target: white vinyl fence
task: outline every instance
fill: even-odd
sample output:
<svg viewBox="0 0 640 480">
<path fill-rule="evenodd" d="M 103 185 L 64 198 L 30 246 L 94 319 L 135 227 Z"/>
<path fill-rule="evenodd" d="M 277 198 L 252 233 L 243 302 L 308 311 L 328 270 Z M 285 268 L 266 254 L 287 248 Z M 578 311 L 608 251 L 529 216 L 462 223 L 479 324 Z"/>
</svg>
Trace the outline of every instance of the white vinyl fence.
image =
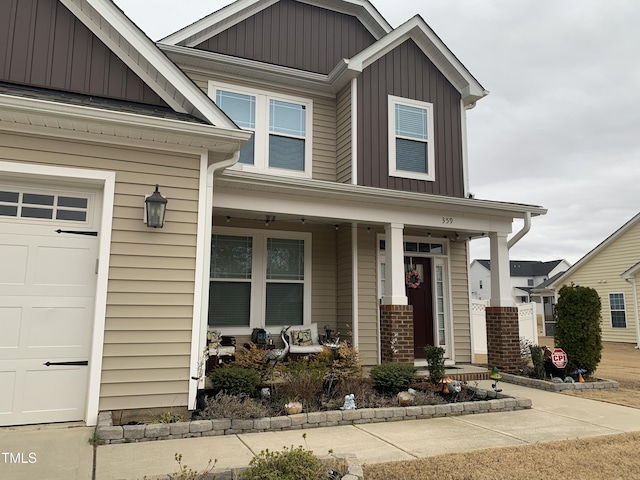
<svg viewBox="0 0 640 480">
<path fill-rule="evenodd" d="M 486 319 L 486 314 L 485 309 L 489 302 L 482 300 L 472 300 L 471 309 L 471 316 L 473 336 L 473 350 L 475 354 L 487 354 Z M 529 342 L 533 344 L 538 344 L 537 318 L 536 303 L 530 303 L 526 304 L 518 304 L 519 324 L 519 336 L 524 338 Z"/>
</svg>

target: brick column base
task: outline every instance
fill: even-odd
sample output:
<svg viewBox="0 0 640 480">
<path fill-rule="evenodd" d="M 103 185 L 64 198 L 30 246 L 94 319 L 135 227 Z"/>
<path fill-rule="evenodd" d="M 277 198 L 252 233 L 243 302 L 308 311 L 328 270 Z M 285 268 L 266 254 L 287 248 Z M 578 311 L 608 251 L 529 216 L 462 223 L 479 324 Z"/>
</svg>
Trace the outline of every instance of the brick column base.
<svg viewBox="0 0 640 480">
<path fill-rule="evenodd" d="M 520 353 L 519 330 L 518 311 L 517 307 L 486 307 L 486 320 L 487 342 L 488 364 L 489 368 L 498 367 L 501 372 L 518 374 L 521 360 Z"/>
<path fill-rule="evenodd" d="M 414 360 L 413 319 L 413 307 L 410 305 L 380 305 L 380 324 L 381 358 L 382 362 L 387 362 L 408 363 L 413 364 Z"/>
</svg>

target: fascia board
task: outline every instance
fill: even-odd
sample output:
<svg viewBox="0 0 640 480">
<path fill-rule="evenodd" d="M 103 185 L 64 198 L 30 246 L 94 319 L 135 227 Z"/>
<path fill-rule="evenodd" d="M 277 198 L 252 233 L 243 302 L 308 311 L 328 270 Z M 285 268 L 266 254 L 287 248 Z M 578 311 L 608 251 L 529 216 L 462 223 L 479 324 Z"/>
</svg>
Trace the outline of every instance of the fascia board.
<svg viewBox="0 0 640 480">
<path fill-rule="evenodd" d="M 160 40 L 161 43 L 176 45 L 181 44 L 188 47 L 192 47 L 201 43 L 280 1 L 278 0 L 261 1 L 257 0 L 239 0 Z M 377 40 L 393 29 L 368 0 L 297 0 L 297 1 L 322 8 L 354 16 L 359 19 L 362 23 Z"/>
<path fill-rule="evenodd" d="M 142 138 L 157 142 L 151 139 L 165 138 L 173 145 L 180 145 L 230 153 L 241 148 L 250 137 L 252 132 L 215 126 L 147 116 L 55 102 L 0 94 L 0 117 L 5 117 L 0 123 L 0 129 L 9 129 L 12 120 L 7 119 L 7 115 L 12 115 L 15 125 L 23 125 L 27 128 L 38 126 L 49 127 L 54 130 L 83 133 L 96 133 L 102 129 L 95 127 L 108 127 L 111 133 L 102 133 L 106 137 L 138 140 Z"/>
<path fill-rule="evenodd" d="M 359 73 L 349 69 L 347 60 L 340 61 L 333 70 L 327 75 L 310 72 L 227 55 L 199 50 L 181 46 L 158 44 L 159 48 L 172 60 L 186 70 L 207 74 L 215 73 L 229 76 L 231 78 L 241 77 L 248 80 L 257 80 L 274 84 L 292 87 L 307 92 L 313 92 L 319 95 L 335 98 L 335 94 L 348 84 L 351 79 Z"/>
<path fill-rule="evenodd" d="M 629 269 L 621 274 L 621 278 L 625 279 L 630 279 L 635 277 L 640 270 L 640 261 L 633 266 Z"/>
<path fill-rule="evenodd" d="M 218 126 L 229 128 L 238 128 L 185 74 L 156 47 L 154 43 L 109 0 L 59 0 L 102 41 L 131 69 L 176 111 L 191 114 Z"/>
<path fill-rule="evenodd" d="M 462 94 L 465 105 L 471 104 L 489 93 L 482 86 L 446 46 L 420 16 L 415 16 L 378 41 L 357 54 L 349 60 L 349 68 L 360 72 L 407 40 L 412 39 L 441 72 L 456 88 Z"/>
<path fill-rule="evenodd" d="M 547 210 L 538 206 L 502 202 L 486 200 L 470 199 L 400 191 L 332 182 L 321 182 L 313 180 L 272 176 L 247 172 L 238 172 L 226 170 L 223 176 L 219 177 L 219 182 L 228 184 L 234 188 L 279 193 L 287 192 L 298 195 L 314 195 L 320 197 L 328 196 L 372 203 L 384 203 L 420 207 L 426 204 L 433 206 L 440 206 L 446 210 L 472 213 L 512 218 L 523 218 L 528 211 L 533 217 L 546 214 Z"/>
</svg>

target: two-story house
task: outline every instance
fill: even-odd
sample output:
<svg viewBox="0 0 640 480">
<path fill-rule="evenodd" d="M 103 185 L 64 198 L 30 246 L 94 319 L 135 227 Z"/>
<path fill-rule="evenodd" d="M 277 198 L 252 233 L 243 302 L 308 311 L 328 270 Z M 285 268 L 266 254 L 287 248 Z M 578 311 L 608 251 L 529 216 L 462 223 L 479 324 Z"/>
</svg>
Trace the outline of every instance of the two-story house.
<svg viewBox="0 0 640 480">
<path fill-rule="evenodd" d="M 469 239 L 485 236 L 491 241 L 492 317 L 506 331 L 518 327 L 509 285 L 508 237 L 515 217 L 526 221 L 547 211 L 541 207 L 473 198 L 469 195 L 466 112 L 488 93 L 419 15 L 393 29 L 368 0 L 240 0 L 154 44 L 109 0 L 11 0 L 0 7 L 0 43 L 0 223 L 9 236 L 0 237 L 1 262 L 11 262 L 21 274 L 0 273 L 3 329 L 11 333 L 0 341 L 0 413 L 1 424 L 80 420 L 94 425 L 98 411 L 194 406 L 200 362 L 210 326 L 243 342 L 256 327 L 277 334 L 284 325 L 328 325 L 348 335 L 366 364 L 421 359 L 425 345 L 441 345 L 450 362 L 471 362 L 469 266 Z M 145 199 L 157 183 L 167 199 L 165 227 L 152 230 L 143 224 Z M 31 387 L 55 392 L 60 407 L 45 413 Z M 500 338 L 494 351 L 519 356 L 519 348 Z M 69 300 L 63 310 L 56 310 L 60 298 Z"/>
</svg>

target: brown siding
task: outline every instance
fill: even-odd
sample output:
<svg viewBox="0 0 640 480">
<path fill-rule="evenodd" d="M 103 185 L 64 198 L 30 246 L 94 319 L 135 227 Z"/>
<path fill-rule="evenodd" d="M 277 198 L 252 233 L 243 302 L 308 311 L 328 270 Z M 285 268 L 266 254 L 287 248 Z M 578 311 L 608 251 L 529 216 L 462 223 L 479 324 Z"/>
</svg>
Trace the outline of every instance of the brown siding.
<svg viewBox="0 0 640 480">
<path fill-rule="evenodd" d="M 13 83 L 29 85 L 161 106 L 167 106 L 161 98 L 154 92 L 65 7 L 56 0 L 1 0 L 0 5 L 0 80 Z"/>
<path fill-rule="evenodd" d="M 351 57 L 374 42 L 374 38 L 355 17 L 331 11 L 291 0 L 282 0 L 200 44 L 195 48 L 288 67 L 325 74 L 329 73 L 341 59 Z"/>
<path fill-rule="evenodd" d="M 460 100 L 461 96 L 457 91 L 428 59 L 412 40 L 408 40 L 365 69 L 358 80 L 358 183 L 362 185 L 416 192 L 459 197 L 464 196 Z M 435 159 L 435 182 L 388 177 L 388 95 L 429 102 L 434 105 Z"/>
</svg>

